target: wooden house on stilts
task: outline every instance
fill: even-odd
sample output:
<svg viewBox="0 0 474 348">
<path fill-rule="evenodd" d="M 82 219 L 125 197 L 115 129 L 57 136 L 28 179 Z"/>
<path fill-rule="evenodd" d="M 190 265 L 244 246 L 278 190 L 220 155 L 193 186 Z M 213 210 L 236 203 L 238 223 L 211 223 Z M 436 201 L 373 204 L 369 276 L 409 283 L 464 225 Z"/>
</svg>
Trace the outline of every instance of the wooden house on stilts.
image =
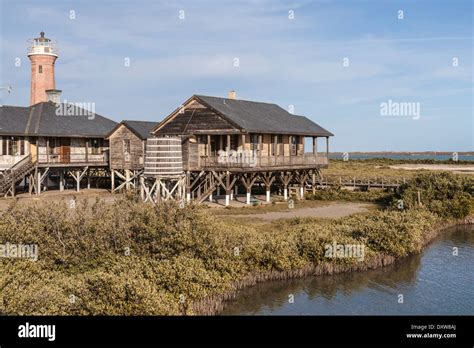
<svg viewBox="0 0 474 348">
<path fill-rule="evenodd" d="M 58 187 L 61 191 L 65 189 L 68 182 L 79 192 L 82 183 L 85 187 L 91 188 L 91 180 L 99 181 L 108 177 L 108 141 L 104 138 L 117 123 L 98 114 L 92 114 L 86 110 L 75 108 L 73 112 L 64 115 L 58 112 L 60 107 L 67 108 L 67 104 L 62 105 L 49 101 L 36 104 L 29 107 L 0 106 L 0 196 L 15 195 L 16 187 L 21 184 L 24 188 L 28 188 L 29 192 L 38 194 L 51 187 Z"/>
<path fill-rule="evenodd" d="M 289 187 L 298 187 L 298 195 L 302 198 L 308 187 L 315 188 L 320 169 L 328 166 L 329 137 L 334 135 L 304 116 L 294 115 L 274 104 L 235 99 L 235 92 L 230 92 L 228 98 L 194 95 L 150 131 L 155 138 L 148 139 L 146 152 L 145 165 L 148 169 L 144 174 L 142 193 L 144 200 L 155 200 L 171 198 L 170 189 L 174 192 L 185 192 L 185 199 L 201 202 L 208 200 L 212 201 L 215 195 L 225 194 L 225 206 L 229 205 L 235 194 L 246 193 L 246 203 L 251 204 L 251 192 L 257 186 L 264 189 L 267 201 L 271 200 L 271 194 L 278 192 L 287 200 Z M 318 147 L 318 141 L 321 137 L 325 140 L 325 148 L 322 153 Z M 173 175 L 175 185 L 165 185 L 167 175 Z M 309 152 L 304 146 L 311 143 Z M 180 173 L 186 180 L 178 180 Z M 178 194 L 180 200 L 184 194 Z"/>
</svg>

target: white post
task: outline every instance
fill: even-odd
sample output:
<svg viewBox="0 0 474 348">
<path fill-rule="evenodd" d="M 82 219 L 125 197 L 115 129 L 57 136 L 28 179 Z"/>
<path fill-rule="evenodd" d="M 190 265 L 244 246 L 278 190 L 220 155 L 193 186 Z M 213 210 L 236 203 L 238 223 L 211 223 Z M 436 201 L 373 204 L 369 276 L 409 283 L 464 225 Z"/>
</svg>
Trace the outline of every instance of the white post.
<svg viewBox="0 0 474 348">
<path fill-rule="evenodd" d="M 76 177 L 77 188 L 77 192 L 81 191 L 80 190 L 80 178 L 81 174 L 80 171 L 76 171 L 77 179 Z"/>
<path fill-rule="evenodd" d="M 230 196 L 226 191 L 225 200 L 225 205 L 226 207 L 229 206 L 230 202 Z"/>
<path fill-rule="evenodd" d="M 60 174 L 59 185 L 60 191 L 63 191 L 64 189 L 64 171 L 62 170 L 60 170 Z"/>
<path fill-rule="evenodd" d="M 188 203 L 189 202 L 191 201 L 191 194 L 189 191 L 186 195 L 186 199 Z"/>
<path fill-rule="evenodd" d="M 87 189 L 90 189 L 91 185 L 90 173 L 88 169 L 87 174 Z"/>
<path fill-rule="evenodd" d="M 270 202 L 270 190 L 267 190 L 266 193 L 266 202 Z"/>
<path fill-rule="evenodd" d="M 284 189 L 284 199 L 285 201 L 288 200 L 288 190 L 286 186 Z"/>
<path fill-rule="evenodd" d="M 302 185 L 300 188 L 300 199 L 304 199 L 304 188 Z"/>
<path fill-rule="evenodd" d="M 212 192 L 209 196 L 209 201 L 212 202 L 213 202 L 213 197 Z"/>
<path fill-rule="evenodd" d="M 145 181 L 143 176 L 140 176 L 140 196 L 142 201 L 146 200 L 145 199 L 145 191 L 144 189 Z"/>
<path fill-rule="evenodd" d="M 114 193 L 115 187 L 115 172 L 113 168 L 111 171 L 111 193 Z"/>
<path fill-rule="evenodd" d="M 246 198 L 246 204 L 249 205 L 250 205 L 250 201 L 251 195 L 250 191 L 247 191 Z"/>
<path fill-rule="evenodd" d="M 42 171 L 38 170 L 37 177 L 37 183 L 36 194 L 39 195 L 40 195 L 41 191 L 41 172 Z"/>
<path fill-rule="evenodd" d="M 230 193 L 230 200 L 234 200 L 234 196 L 232 190 Z"/>
<path fill-rule="evenodd" d="M 125 170 L 125 174 L 126 186 L 126 190 L 129 191 L 130 189 L 130 170 Z"/>
</svg>

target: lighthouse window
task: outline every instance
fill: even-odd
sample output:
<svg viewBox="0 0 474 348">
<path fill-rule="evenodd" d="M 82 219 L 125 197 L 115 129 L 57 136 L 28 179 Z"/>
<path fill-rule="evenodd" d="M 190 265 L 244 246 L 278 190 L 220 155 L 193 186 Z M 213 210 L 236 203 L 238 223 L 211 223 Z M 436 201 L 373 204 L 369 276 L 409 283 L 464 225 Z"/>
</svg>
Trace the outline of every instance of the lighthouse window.
<svg viewBox="0 0 474 348">
<path fill-rule="evenodd" d="M 39 73 L 42 73 L 43 72 L 42 67 L 42 65 L 39 65 Z"/>
</svg>

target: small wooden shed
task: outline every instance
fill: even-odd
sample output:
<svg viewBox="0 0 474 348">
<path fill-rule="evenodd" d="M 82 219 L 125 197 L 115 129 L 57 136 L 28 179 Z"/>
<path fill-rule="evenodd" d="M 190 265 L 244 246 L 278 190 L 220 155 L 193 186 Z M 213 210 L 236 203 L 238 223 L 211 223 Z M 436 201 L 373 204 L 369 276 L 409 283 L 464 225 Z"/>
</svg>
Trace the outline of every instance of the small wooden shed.
<svg viewBox="0 0 474 348">
<path fill-rule="evenodd" d="M 112 191 L 116 191 L 124 188 L 129 188 L 136 185 L 137 177 L 144 170 L 144 163 L 146 139 L 151 136 L 150 131 L 156 126 L 157 122 L 137 121 L 125 120 L 118 124 L 106 137 L 109 141 L 109 161 L 112 179 Z M 121 183 L 115 182 L 116 177 Z"/>
</svg>

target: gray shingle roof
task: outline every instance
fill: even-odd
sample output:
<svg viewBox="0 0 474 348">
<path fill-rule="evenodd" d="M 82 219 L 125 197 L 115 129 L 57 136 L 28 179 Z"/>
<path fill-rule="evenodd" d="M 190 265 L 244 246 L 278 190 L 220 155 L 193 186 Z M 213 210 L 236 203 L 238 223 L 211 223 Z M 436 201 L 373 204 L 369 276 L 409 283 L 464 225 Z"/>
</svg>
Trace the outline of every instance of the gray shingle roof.
<svg viewBox="0 0 474 348">
<path fill-rule="evenodd" d="M 42 102 L 29 107 L 5 106 L 0 107 L 0 135 L 16 135 L 39 136 L 57 136 L 80 137 L 104 137 L 114 128 L 117 123 L 98 114 L 90 115 L 83 113 L 84 109 L 76 109 L 73 115 L 63 116 L 56 115 L 57 106 L 51 102 Z"/>
<path fill-rule="evenodd" d="M 226 117 L 231 121 L 249 132 L 270 133 L 322 136 L 333 136 L 333 134 L 304 116 L 298 116 L 291 114 L 279 106 L 275 104 L 233 99 L 199 95 L 195 95 L 200 101 Z"/>
<path fill-rule="evenodd" d="M 157 125 L 157 122 L 139 121 L 126 120 L 122 122 L 125 125 L 134 132 L 138 136 L 143 140 L 144 140 L 150 137 L 150 133 L 153 128 Z"/>
</svg>

